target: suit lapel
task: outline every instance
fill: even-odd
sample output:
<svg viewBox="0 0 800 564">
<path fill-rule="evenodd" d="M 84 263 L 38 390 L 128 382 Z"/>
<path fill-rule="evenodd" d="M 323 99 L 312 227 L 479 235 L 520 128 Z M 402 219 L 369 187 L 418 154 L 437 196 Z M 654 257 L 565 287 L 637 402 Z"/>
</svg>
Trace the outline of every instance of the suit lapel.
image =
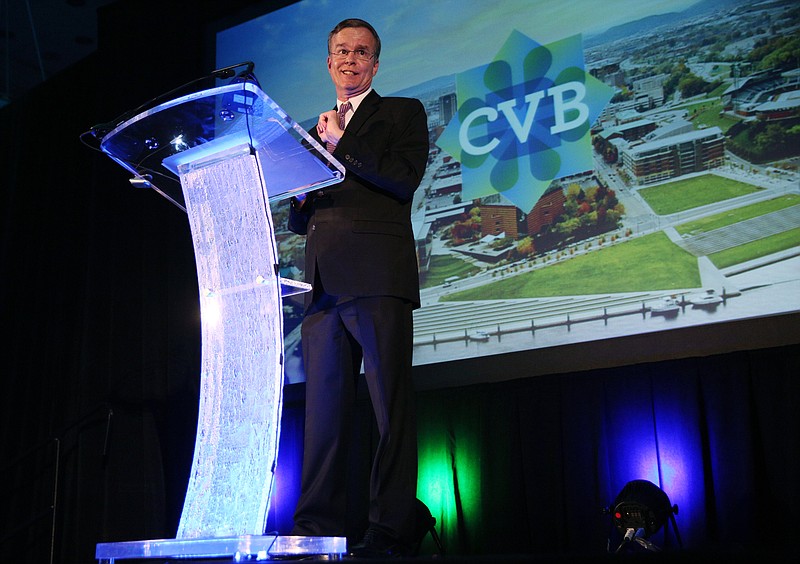
<svg viewBox="0 0 800 564">
<path fill-rule="evenodd" d="M 373 89 L 364 99 L 351 119 L 346 128 L 354 133 L 357 133 L 358 131 L 371 116 L 379 109 L 381 98 Z"/>
</svg>

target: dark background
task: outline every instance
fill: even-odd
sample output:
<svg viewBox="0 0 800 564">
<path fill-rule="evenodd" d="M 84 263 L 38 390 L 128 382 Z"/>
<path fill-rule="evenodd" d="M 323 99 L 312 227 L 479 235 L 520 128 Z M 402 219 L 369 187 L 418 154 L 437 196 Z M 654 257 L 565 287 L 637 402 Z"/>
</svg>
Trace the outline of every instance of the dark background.
<svg viewBox="0 0 800 564">
<path fill-rule="evenodd" d="M 0 288 L 3 334 L 0 416 L 0 557 L 7 562 L 92 562 L 97 542 L 175 537 L 192 456 L 199 386 L 200 324 L 194 261 L 187 219 L 181 211 L 151 192 L 131 188 L 125 170 L 79 141 L 81 133 L 165 91 L 210 72 L 213 22 L 240 12 L 287 4 L 243 1 L 175 3 L 119 1 L 100 10 L 97 52 L 0 110 L 0 169 L 2 173 L 2 244 Z M 687 549 L 725 554 L 781 554 L 789 550 L 798 518 L 800 461 L 800 333 L 797 314 L 417 368 L 415 374 L 419 390 L 421 446 L 439 444 L 453 458 L 452 475 L 459 475 L 458 449 L 468 443 L 481 477 L 478 508 L 436 514 L 450 555 L 602 555 L 610 528 L 597 509 L 612 502 L 624 473 L 615 468 L 616 452 L 652 433 L 661 405 L 669 403 L 695 435 L 700 472 L 692 475 L 702 493 L 695 511 L 678 523 Z M 285 460 L 297 459 L 302 427 L 302 384 L 287 388 L 282 441 Z M 283 534 L 292 516 L 284 510 L 271 515 L 272 525 Z M 368 472 L 369 452 L 353 453 L 356 473 Z M 363 415 L 360 433 L 370 433 L 369 416 Z M 665 533 L 660 542 L 675 549 L 675 538 Z M 464 386 L 451 387 L 454 373 Z"/>
</svg>

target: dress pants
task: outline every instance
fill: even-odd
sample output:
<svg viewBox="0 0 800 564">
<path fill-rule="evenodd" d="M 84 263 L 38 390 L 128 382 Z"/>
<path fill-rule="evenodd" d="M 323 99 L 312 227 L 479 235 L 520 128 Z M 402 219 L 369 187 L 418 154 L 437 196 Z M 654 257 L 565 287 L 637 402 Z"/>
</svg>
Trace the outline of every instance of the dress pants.
<svg viewBox="0 0 800 564">
<path fill-rule="evenodd" d="M 293 534 L 321 536 L 346 536 L 345 525 L 347 521 L 348 449 L 352 436 L 352 422 L 362 358 L 368 390 L 379 433 L 379 439 L 371 470 L 369 489 L 369 524 L 401 540 L 413 539 L 417 476 L 417 441 L 412 372 L 413 333 L 412 304 L 399 298 L 386 296 L 340 299 L 323 294 L 317 297 L 307 313 L 301 329 L 306 378 L 306 403 L 304 453 L 300 499 L 296 508 Z"/>
</svg>

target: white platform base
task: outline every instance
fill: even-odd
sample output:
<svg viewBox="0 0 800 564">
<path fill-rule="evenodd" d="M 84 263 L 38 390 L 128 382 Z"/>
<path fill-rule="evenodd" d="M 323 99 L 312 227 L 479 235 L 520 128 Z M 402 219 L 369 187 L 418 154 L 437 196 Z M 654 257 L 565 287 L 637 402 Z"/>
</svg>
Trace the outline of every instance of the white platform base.
<svg viewBox="0 0 800 564">
<path fill-rule="evenodd" d="M 275 558 L 320 556 L 324 558 L 338 560 L 346 553 L 346 539 L 341 537 L 286 536 L 274 535 L 244 535 L 235 537 L 179 539 L 168 539 L 101 543 L 96 546 L 96 559 L 103 564 L 112 564 L 118 560 L 155 558 L 188 560 L 195 559 L 227 558 L 235 562 L 258 561 L 266 561 Z"/>
</svg>

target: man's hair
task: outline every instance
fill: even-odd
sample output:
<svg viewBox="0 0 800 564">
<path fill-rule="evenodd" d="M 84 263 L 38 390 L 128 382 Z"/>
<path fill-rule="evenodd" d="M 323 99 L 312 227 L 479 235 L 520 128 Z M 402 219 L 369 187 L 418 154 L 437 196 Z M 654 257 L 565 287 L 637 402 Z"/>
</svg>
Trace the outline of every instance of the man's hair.
<svg viewBox="0 0 800 564">
<path fill-rule="evenodd" d="M 375 42 L 374 62 L 378 62 L 381 49 L 381 41 L 377 32 L 373 27 L 373 26 L 364 20 L 356 18 L 350 18 L 342 21 L 335 26 L 330 32 L 328 36 L 328 50 L 330 53 L 331 47 L 331 42 L 334 36 L 345 28 L 365 28 L 373 35 Z"/>
</svg>

